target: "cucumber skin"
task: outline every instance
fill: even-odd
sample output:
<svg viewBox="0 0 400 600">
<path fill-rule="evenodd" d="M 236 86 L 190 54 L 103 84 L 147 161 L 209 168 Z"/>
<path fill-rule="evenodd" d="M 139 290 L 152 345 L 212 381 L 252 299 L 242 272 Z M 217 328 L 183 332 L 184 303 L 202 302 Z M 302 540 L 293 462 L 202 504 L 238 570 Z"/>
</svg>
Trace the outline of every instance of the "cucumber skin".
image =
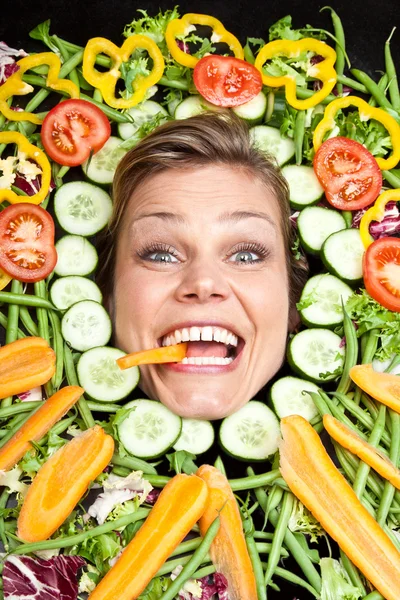
<svg viewBox="0 0 400 600">
<path fill-rule="evenodd" d="M 323 193 L 320 197 L 313 201 L 306 204 L 299 203 L 295 201 L 289 199 L 289 202 L 292 209 L 301 211 L 303 209 L 310 206 L 314 206 L 318 204 L 321 200 L 323 197 Z"/>
<path fill-rule="evenodd" d="M 299 313 L 302 323 L 309 328 L 322 329 L 333 329 L 343 323 L 343 318 L 336 322 L 332 323 L 321 324 L 317 324 L 313 322 L 306 319 L 303 314 L 303 311 L 299 311 Z M 321 381 L 326 381 L 326 379 L 325 379 Z"/>
<path fill-rule="evenodd" d="M 323 244 L 321 248 L 320 257 L 327 271 L 334 275 L 353 288 L 356 288 L 361 285 L 363 281 L 362 277 L 358 279 L 349 279 L 345 278 L 334 268 L 332 266 L 330 262 L 326 257 L 324 251 L 324 247 L 330 236 L 329 236 Z"/>
<path fill-rule="evenodd" d="M 294 372 L 300 377 L 307 380 L 320 385 L 326 382 L 332 381 L 341 376 L 339 375 L 335 375 L 330 377 L 322 378 L 314 378 L 309 375 L 305 372 L 300 369 L 297 364 L 294 360 L 292 354 L 291 347 L 292 349 L 293 338 L 289 343 L 287 351 L 287 358 L 289 365 Z M 328 329 L 327 327 L 319 328 L 322 329 Z"/>
</svg>

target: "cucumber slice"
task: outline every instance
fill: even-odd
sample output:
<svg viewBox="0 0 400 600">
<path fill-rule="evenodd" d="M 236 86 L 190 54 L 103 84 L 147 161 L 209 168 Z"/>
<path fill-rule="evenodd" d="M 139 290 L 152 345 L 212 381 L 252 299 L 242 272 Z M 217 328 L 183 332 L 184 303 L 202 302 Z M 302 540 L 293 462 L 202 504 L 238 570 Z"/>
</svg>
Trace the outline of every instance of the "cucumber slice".
<svg viewBox="0 0 400 600">
<path fill-rule="evenodd" d="M 232 108 L 232 111 L 241 118 L 247 121 L 249 125 L 256 125 L 259 123 L 261 123 L 265 114 L 267 106 L 267 99 L 264 93 L 261 91 L 258 95 L 253 98 L 249 101 L 239 106 Z"/>
<path fill-rule="evenodd" d="M 335 276 L 328 274 L 322 274 L 311 277 L 307 282 L 303 289 L 298 307 L 301 319 L 307 326 L 324 327 L 332 328 L 342 323 L 344 318 L 342 307 L 342 300 L 344 305 L 352 294 L 352 289 L 345 283 Z"/>
<path fill-rule="evenodd" d="M 227 417 L 222 421 L 219 433 L 219 441 L 224 451 L 230 455 L 240 460 L 247 461 L 258 461 L 265 460 L 277 451 L 280 437 L 280 431 L 279 422 L 276 416 L 268 406 L 258 401 L 250 401 L 235 413 Z"/>
<path fill-rule="evenodd" d="M 95 400 L 103 402 L 115 402 L 127 397 L 138 384 L 140 376 L 140 372 L 138 367 L 122 370 L 117 365 L 116 360 L 126 354 L 117 348 L 107 347 L 96 347 L 84 352 L 79 359 L 77 366 L 77 373 L 80 384 L 88 395 Z"/>
<path fill-rule="evenodd" d="M 318 410 L 311 397 L 307 392 L 313 392 L 318 393 L 319 389 L 317 385 L 309 381 L 291 376 L 286 376 L 276 381 L 272 386 L 270 390 L 270 399 L 276 413 L 280 419 L 292 415 L 300 415 L 309 421 L 318 415 Z"/>
<path fill-rule="evenodd" d="M 83 276 L 89 275 L 96 269 L 98 261 L 98 256 L 95 248 L 85 237 L 74 235 L 67 235 L 60 238 L 56 244 L 56 248 L 58 259 L 55 269 L 55 273 L 60 276 L 78 275 Z"/>
<path fill-rule="evenodd" d="M 354 228 L 350 228 L 334 233 L 327 238 L 324 243 L 321 250 L 321 257 L 328 271 L 350 284 L 356 284 L 361 282 L 363 274 L 362 263 L 365 250 L 361 238 L 359 230 Z"/>
<path fill-rule="evenodd" d="M 203 453 L 210 449 L 214 442 L 214 429 L 211 423 L 206 420 L 182 418 L 182 430 L 180 435 L 173 447 L 176 450 L 183 450 L 198 455 Z"/>
<path fill-rule="evenodd" d="M 344 219 L 340 212 L 327 208 L 316 206 L 310 206 L 301 211 L 297 221 L 298 232 L 301 244 L 305 251 L 311 254 L 318 255 L 324 242 L 331 234 L 341 230 L 346 229 L 346 224 Z"/>
<path fill-rule="evenodd" d="M 185 119 L 202 113 L 208 110 L 218 111 L 222 109 L 219 107 L 210 103 L 201 96 L 197 94 L 188 97 L 178 104 L 175 110 L 174 118 L 177 120 Z"/>
<path fill-rule="evenodd" d="M 65 310 L 74 304 L 83 300 L 92 300 L 99 303 L 102 303 L 102 294 L 99 288 L 92 280 L 79 276 L 67 276 L 56 280 L 51 287 L 50 292 L 50 298 L 52 303 L 60 310 Z"/>
<path fill-rule="evenodd" d="M 169 116 L 167 112 L 161 105 L 156 102 L 151 100 L 147 100 L 131 108 L 124 113 L 133 117 L 133 123 L 128 122 L 124 123 L 119 123 L 118 128 L 119 136 L 124 140 L 126 140 L 133 136 L 139 130 L 141 126 L 152 121 L 156 115 L 160 114 L 166 117 Z"/>
<path fill-rule="evenodd" d="M 293 140 L 289 138 L 285 138 L 281 136 L 279 129 L 264 125 L 259 125 L 250 129 L 250 136 L 253 144 L 263 152 L 270 154 L 275 158 L 280 166 L 284 165 L 287 162 L 295 155 L 295 148 Z"/>
<path fill-rule="evenodd" d="M 120 146 L 123 142 L 121 139 L 115 136 L 110 136 L 110 137 L 101 149 L 90 158 L 82 164 L 83 173 L 94 183 L 104 185 L 112 183 L 115 171 L 120 161 L 128 150 Z"/>
<path fill-rule="evenodd" d="M 315 204 L 321 199 L 324 194 L 324 190 L 318 180 L 312 167 L 297 165 L 287 165 L 282 169 L 282 173 L 287 181 L 289 188 L 289 196 L 291 207 L 296 210 L 300 210 L 307 206 Z"/>
<path fill-rule="evenodd" d="M 119 439 L 128 453 L 136 457 L 147 459 L 152 459 L 164 455 L 176 442 L 180 435 L 182 427 L 182 419 L 173 413 L 160 402 L 152 400 L 138 399 L 130 403 L 131 408 L 124 419 L 117 426 Z"/>
<path fill-rule="evenodd" d="M 57 191 L 54 198 L 54 208 L 57 219 L 61 227 L 68 233 L 85 236 L 93 236 L 106 226 L 110 218 L 112 210 L 112 201 L 110 196 L 102 189 L 96 186 L 86 182 L 70 182 L 61 186 Z"/>
<path fill-rule="evenodd" d="M 104 307 L 100 304 L 91 300 L 85 300 L 75 304 L 69 308 L 62 318 L 61 327 L 62 335 L 72 348 L 81 352 L 97 347 L 106 345 L 110 339 L 112 330 L 110 317 Z"/>
<path fill-rule="evenodd" d="M 329 329 L 316 328 L 314 329 L 306 329 L 295 335 L 290 342 L 288 350 L 288 361 L 294 371 L 302 377 L 318 383 L 332 380 L 341 375 L 343 367 L 345 350 L 341 343 L 341 338 Z"/>
</svg>

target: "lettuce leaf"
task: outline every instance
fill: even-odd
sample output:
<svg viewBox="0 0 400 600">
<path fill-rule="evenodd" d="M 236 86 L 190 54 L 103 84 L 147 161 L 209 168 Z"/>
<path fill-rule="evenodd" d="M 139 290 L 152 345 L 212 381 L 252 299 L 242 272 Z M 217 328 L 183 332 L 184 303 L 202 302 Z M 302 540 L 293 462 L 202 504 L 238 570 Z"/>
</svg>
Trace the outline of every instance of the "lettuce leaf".
<svg viewBox="0 0 400 600">
<path fill-rule="evenodd" d="M 321 596 L 321 600 L 358 600 L 362 595 L 361 591 L 357 588 L 353 586 L 349 579 L 345 570 L 337 560 L 330 558 L 322 558 L 320 562 L 322 581 Z"/>
</svg>

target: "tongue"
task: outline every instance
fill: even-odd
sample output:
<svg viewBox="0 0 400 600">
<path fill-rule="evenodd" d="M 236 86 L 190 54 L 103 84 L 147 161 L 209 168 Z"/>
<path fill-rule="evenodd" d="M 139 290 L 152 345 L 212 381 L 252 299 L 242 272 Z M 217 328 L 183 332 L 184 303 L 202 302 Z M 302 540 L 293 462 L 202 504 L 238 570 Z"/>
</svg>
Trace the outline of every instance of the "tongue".
<svg viewBox="0 0 400 600">
<path fill-rule="evenodd" d="M 186 354 L 187 357 L 208 357 L 212 356 L 225 358 L 227 355 L 227 347 L 225 344 L 213 341 L 189 341 Z"/>
</svg>

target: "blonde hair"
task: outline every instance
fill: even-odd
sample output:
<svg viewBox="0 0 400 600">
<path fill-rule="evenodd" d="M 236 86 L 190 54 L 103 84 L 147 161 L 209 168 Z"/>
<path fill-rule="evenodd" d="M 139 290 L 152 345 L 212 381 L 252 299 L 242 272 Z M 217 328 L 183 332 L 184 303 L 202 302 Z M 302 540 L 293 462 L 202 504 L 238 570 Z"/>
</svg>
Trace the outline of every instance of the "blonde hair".
<svg viewBox="0 0 400 600">
<path fill-rule="evenodd" d="M 120 162 L 115 173 L 112 190 L 113 202 L 113 212 L 107 229 L 103 230 L 98 241 L 99 259 L 100 268 L 97 273 L 97 281 L 106 299 L 113 294 L 113 278 L 117 243 L 122 220 L 133 191 L 154 175 L 167 170 L 202 167 L 208 165 L 222 165 L 243 170 L 248 176 L 258 178 L 277 199 L 281 215 L 281 226 L 286 248 L 286 258 L 290 295 L 290 305 L 293 309 L 307 278 L 307 268 L 304 262 L 296 260 L 292 250 L 296 235 L 290 220 L 289 192 L 287 183 L 275 161 L 257 148 L 251 141 L 248 127 L 240 118 L 228 111 L 206 113 L 180 121 L 170 121 L 159 127 L 128 152 Z"/>
</svg>

